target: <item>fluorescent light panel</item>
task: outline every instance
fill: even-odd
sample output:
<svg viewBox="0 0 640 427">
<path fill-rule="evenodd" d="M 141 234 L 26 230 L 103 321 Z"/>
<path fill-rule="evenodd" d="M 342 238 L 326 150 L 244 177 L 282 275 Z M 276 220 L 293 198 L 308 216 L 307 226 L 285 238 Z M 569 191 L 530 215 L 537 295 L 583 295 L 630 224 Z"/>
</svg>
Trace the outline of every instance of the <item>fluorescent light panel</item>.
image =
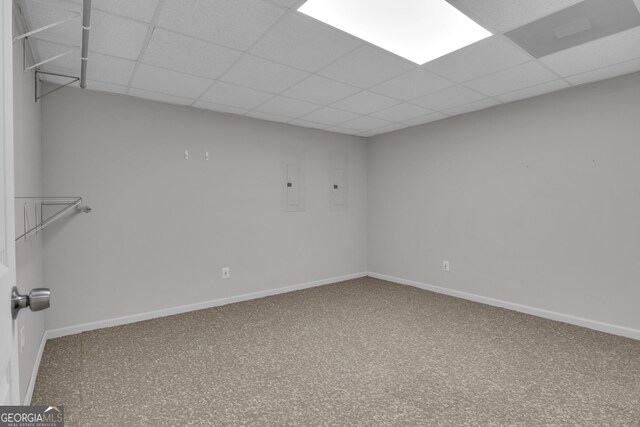
<svg viewBox="0 0 640 427">
<path fill-rule="evenodd" d="M 423 64 L 493 35 L 492 34 L 444 0 L 309 0 L 297 10 L 305 14 L 418 64 Z"/>
</svg>

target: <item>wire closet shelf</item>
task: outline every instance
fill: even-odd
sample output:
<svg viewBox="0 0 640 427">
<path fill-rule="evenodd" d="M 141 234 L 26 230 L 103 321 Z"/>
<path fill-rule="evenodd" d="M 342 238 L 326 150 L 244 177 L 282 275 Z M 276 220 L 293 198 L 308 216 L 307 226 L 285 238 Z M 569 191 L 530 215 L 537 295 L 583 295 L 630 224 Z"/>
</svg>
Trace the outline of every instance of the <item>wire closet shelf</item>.
<svg viewBox="0 0 640 427">
<path fill-rule="evenodd" d="M 23 203 L 23 233 L 16 237 L 16 243 L 21 239 L 27 240 L 27 238 L 43 230 L 48 226 L 60 219 L 71 212 L 82 213 L 89 213 L 92 209 L 87 206 L 82 206 L 82 197 L 15 197 L 16 201 Z M 53 208 L 54 212 L 47 215 L 46 208 Z M 16 203 L 17 207 L 20 204 Z"/>
</svg>

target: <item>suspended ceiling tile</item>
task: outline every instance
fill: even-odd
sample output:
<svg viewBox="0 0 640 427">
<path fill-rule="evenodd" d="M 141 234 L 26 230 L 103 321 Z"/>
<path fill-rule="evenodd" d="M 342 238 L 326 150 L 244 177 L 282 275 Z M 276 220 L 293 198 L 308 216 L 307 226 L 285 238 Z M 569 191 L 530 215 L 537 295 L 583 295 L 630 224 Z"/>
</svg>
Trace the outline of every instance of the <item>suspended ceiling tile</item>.
<svg viewBox="0 0 640 427">
<path fill-rule="evenodd" d="M 320 123 L 313 122 L 301 119 L 297 119 L 292 121 L 288 124 L 307 128 L 311 128 L 323 130 L 330 126 Z"/>
<path fill-rule="evenodd" d="M 222 81 L 271 93 L 279 93 L 297 83 L 309 75 L 304 72 L 250 55 L 244 55 L 221 79 Z"/>
<path fill-rule="evenodd" d="M 80 10 L 68 10 L 52 6 L 58 3 L 43 3 L 38 1 L 28 0 L 24 0 L 20 3 L 29 32 L 60 21 L 61 21 L 79 14 Z M 82 29 L 81 26 L 81 17 L 79 16 L 71 20 L 37 34 L 37 38 L 70 45 L 80 46 Z"/>
<path fill-rule="evenodd" d="M 386 108 L 400 103 L 400 101 L 391 98 L 366 91 L 364 91 L 332 104 L 332 107 L 361 114 L 366 114 Z"/>
<path fill-rule="evenodd" d="M 556 53 L 540 59 L 540 61 L 554 71 L 563 76 L 568 76 L 586 72 L 638 58 L 640 58 L 640 27 L 636 27 L 616 34 Z"/>
<path fill-rule="evenodd" d="M 270 1 L 270 2 L 281 6 L 290 8 L 295 6 L 301 3 L 305 3 L 303 2 L 307 0 L 267 0 Z"/>
<path fill-rule="evenodd" d="M 500 36 L 493 36 L 471 45 L 428 63 L 424 67 L 457 82 L 464 82 L 514 66 L 531 60 L 531 57 L 522 50 Z"/>
<path fill-rule="evenodd" d="M 570 87 L 569 84 L 561 80 L 555 80 L 550 82 L 549 82 L 524 89 L 512 92 L 497 96 L 496 98 L 502 102 L 506 103 L 541 95 Z"/>
<path fill-rule="evenodd" d="M 436 121 L 444 119 L 448 117 L 447 115 L 437 112 L 436 113 L 428 114 L 424 116 L 418 117 L 408 120 L 402 122 L 408 126 L 416 126 Z"/>
<path fill-rule="evenodd" d="M 272 98 L 272 94 L 267 93 L 247 88 L 237 86 L 217 81 L 201 98 L 202 101 L 217 104 L 222 104 L 242 109 L 250 110 Z"/>
<path fill-rule="evenodd" d="M 125 94 L 127 88 L 126 86 L 116 85 L 106 83 L 87 80 L 87 89 L 89 90 L 119 94 Z"/>
<path fill-rule="evenodd" d="M 341 127 L 336 126 L 331 128 L 325 129 L 326 130 L 330 132 L 337 133 L 341 133 L 347 135 L 351 135 L 355 136 L 359 133 L 358 132 L 357 130 L 341 128 Z"/>
<path fill-rule="evenodd" d="M 148 30 L 148 25 L 92 9 L 91 18 L 91 30 L 89 40 L 89 50 L 91 51 L 133 60 L 137 59 Z M 26 13 L 25 18 L 30 30 L 50 24 L 73 15 L 74 11 L 56 8 L 43 3 L 28 0 L 23 2 Z M 68 45 L 79 47 L 82 41 L 82 33 L 81 18 L 76 18 L 71 21 L 37 34 L 37 38 Z M 71 4 L 72 9 L 76 9 L 76 5 Z"/>
<path fill-rule="evenodd" d="M 477 18 L 482 25 L 486 25 L 488 29 L 501 32 L 516 27 L 526 24 L 537 19 L 553 13 L 577 3 L 583 0 L 484 0 L 480 1 L 476 0 L 454 0 L 450 2 L 455 5 L 458 4 L 462 5 L 462 10 L 470 12 L 472 18 Z"/>
<path fill-rule="evenodd" d="M 383 134 L 395 131 L 409 127 L 407 125 L 399 123 L 394 123 L 365 133 L 360 135 L 361 136 L 369 137 Z"/>
<path fill-rule="evenodd" d="M 575 5 L 508 32 L 504 35 L 537 59 L 630 29 L 640 25 L 640 13 L 632 0 L 586 0 Z"/>
<path fill-rule="evenodd" d="M 91 20 L 91 29 L 89 41 L 89 47 L 91 51 L 133 60 L 137 59 L 147 33 L 148 25 L 92 9 Z M 30 30 L 52 23 L 73 15 L 71 11 L 55 8 L 41 2 L 37 2 L 26 0 L 24 4 L 26 13 L 26 20 Z M 82 36 L 81 18 L 76 18 L 71 21 L 37 34 L 36 38 L 72 46 L 80 48 Z"/>
<path fill-rule="evenodd" d="M 371 116 L 385 120 L 395 122 L 399 122 L 420 116 L 423 116 L 433 112 L 433 111 L 408 103 L 402 103 L 389 108 L 378 111 L 370 114 Z"/>
<path fill-rule="evenodd" d="M 415 68 L 415 64 L 391 54 L 369 45 L 365 44 L 320 71 L 321 75 L 362 88 L 366 88 L 392 78 L 410 70 Z"/>
<path fill-rule="evenodd" d="M 132 19 L 143 21 L 148 23 L 151 22 L 152 18 L 158 4 L 158 0 L 92 0 L 92 11 L 98 10 L 115 14 Z M 82 0 L 73 0 L 73 2 L 79 5 L 83 4 Z"/>
<path fill-rule="evenodd" d="M 316 75 L 312 75 L 306 79 L 284 92 L 283 95 L 290 97 L 320 104 L 329 104 L 351 95 L 361 90 L 361 89 Z"/>
<path fill-rule="evenodd" d="M 462 87 L 455 88 L 449 80 L 463 82 L 504 102 L 542 94 L 568 87 L 562 80 L 550 80 L 546 71 L 523 61 L 527 55 L 501 36 L 495 36 L 458 51 L 418 68 L 408 61 L 365 43 L 320 71 L 331 79 L 307 73 L 250 55 L 240 60 L 234 70 L 224 71 L 240 52 L 224 57 L 225 48 L 193 39 L 158 28 L 150 43 L 148 55 L 142 59 L 162 67 L 205 76 L 223 76 L 223 80 L 258 89 L 251 94 L 248 88 L 228 85 L 226 92 L 216 85 L 212 88 L 210 101 L 242 111 L 254 108 L 285 89 L 287 97 L 322 105 L 343 102 L 357 94 L 357 88 L 371 87 L 370 92 L 430 108 L 434 105 L 451 114 L 476 105 L 487 105 L 491 102 Z M 120 92 L 130 78 L 134 60 L 138 57 L 149 26 L 136 21 L 150 21 L 158 0 L 93 0 L 92 25 L 88 79 Z M 195 24 L 181 32 L 197 32 L 202 39 L 207 34 L 227 36 L 241 44 L 255 32 L 261 36 L 266 32 L 256 29 L 268 21 L 275 23 L 285 12 L 284 7 L 299 6 L 294 0 L 166 0 L 162 13 L 169 23 Z M 542 58 L 542 63 L 574 84 L 582 84 L 636 71 L 640 60 L 640 26 L 626 31 Z M 360 41 L 290 10 L 293 15 L 276 24 L 255 50 L 283 62 L 301 61 L 295 65 L 307 69 L 337 53 L 334 49 L 345 47 L 331 38 L 338 33 L 343 40 Z M 572 0 L 491 0 L 487 1 L 461 0 L 463 10 L 478 10 L 488 16 L 497 11 L 500 20 L 534 20 L 576 3 Z M 42 67 L 79 76 L 80 18 L 71 22 L 39 34 L 39 38 L 69 45 L 33 49 L 38 61 L 71 48 L 73 53 Z M 29 29 L 49 24 L 81 11 L 80 0 L 20 0 Z M 152 86 L 151 92 L 167 92 L 175 96 L 186 95 L 176 89 L 173 78 L 162 82 L 134 83 Z M 251 27 L 239 36 L 224 29 L 225 25 L 241 28 Z M 357 113 L 380 109 L 373 101 L 374 108 L 356 104 Z M 345 111 L 341 121 L 353 119 L 354 113 Z M 315 35 L 303 43 L 309 27 Z M 321 109 L 317 115 L 325 114 L 336 109 Z M 315 46 L 307 51 L 299 50 L 308 45 Z M 227 21 L 216 25 L 217 20 Z M 389 114 L 397 109 L 389 108 Z"/>
<path fill-rule="evenodd" d="M 87 67 L 87 79 L 90 80 L 124 86 L 128 84 L 135 65 L 134 61 L 104 55 L 94 52 L 90 52 Z M 80 77 L 80 50 L 77 48 L 64 46 L 41 40 L 31 39 L 30 43 L 38 49 L 43 59 L 52 58 L 62 53 L 71 51 L 72 53 L 42 65 L 40 68 L 45 71 L 49 71 L 71 75 Z"/>
<path fill-rule="evenodd" d="M 245 50 L 253 44 L 285 13 L 285 9 L 260 0 L 166 0 L 160 14 L 158 25 L 167 29 L 239 50 Z"/>
<path fill-rule="evenodd" d="M 297 118 L 320 108 L 319 105 L 281 96 L 277 96 L 256 108 L 257 111 L 289 117 Z"/>
<path fill-rule="evenodd" d="M 194 99 L 199 97 L 211 84 L 211 80 L 192 76 L 172 71 L 141 64 L 138 68 L 131 86 L 136 88 L 186 98 Z"/>
<path fill-rule="evenodd" d="M 93 11 L 91 17 L 91 28 L 89 42 L 89 49 L 96 52 L 133 60 L 137 60 L 141 51 L 149 26 L 138 22 L 113 15 L 97 11 Z"/>
<path fill-rule="evenodd" d="M 260 40 L 250 51 L 254 54 L 287 65 L 304 70 L 314 72 L 324 67 L 360 45 L 361 41 L 334 28 L 300 13 L 293 13 L 280 22 Z"/>
<path fill-rule="evenodd" d="M 248 111 L 247 109 L 239 108 L 227 105 L 224 105 L 206 102 L 198 101 L 192 105 L 196 108 L 209 110 L 211 111 L 241 115 L 245 115 Z"/>
<path fill-rule="evenodd" d="M 240 56 L 242 52 L 198 40 L 156 27 L 142 61 L 148 64 L 186 73 L 211 78 L 217 78 L 233 64 Z"/>
<path fill-rule="evenodd" d="M 29 45 L 33 51 L 37 62 L 39 62 L 50 59 L 62 54 L 66 55 L 37 67 L 45 71 L 50 71 L 57 70 L 67 74 L 79 75 L 80 69 L 80 49 L 72 46 L 68 46 L 34 38 L 28 38 Z M 28 60 L 28 66 L 35 65 L 29 58 Z M 67 52 L 72 52 L 67 54 Z"/>
<path fill-rule="evenodd" d="M 90 79 L 103 82 L 126 86 L 129 82 L 135 65 L 134 61 L 127 60 L 108 56 L 96 53 L 90 53 L 87 65 L 87 79 Z"/>
<path fill-rule="evenodd" d="M 499 105 L 499 102 L 490 98 L 482 100 L 449 109 L 442 111 L 446 114 L 450 116 L 460 115 L 463 114 L 488 108 L 494 106 Z"/>
<path fill-rule="evenodd" d="M 367 116 L 362 116 L 357 118 L 341 124 L 341 126 L 345 126 L 347 128 L 356 130 L 362 132 L 374 130 L 391 124 L 387 121 L 376 118 Z"/>
<path fill-rule="evenodd" d="M 349 129 L 337 126 L 335 126 L 327 129 L 326 130 L 331 132 L 344 134 L 351 135 L 355 135 L 361 132 L 353 129 Z"/>
<path fill-rule="evenodd" d="M 128 94 L 129 95 L 135 97 L 161 102 L 172 104 L 183 105 L 189 105 L 193 100 L 191 99 L 167 94 L 132 88 L 130 88 Z"/>
<path fill-rule="evenodd" d="M 573 85 L 580 85 L 597 81 L 611 78 L 635 72 L 640 71 L 640 59 L 630 61 L 603 68 L 569 77 L 565 78 Z"/>
<path fill-rule="evenodd" d="M 556 75 L 535 61 L 526 63 L 468 82 L 466 85 L 473 89 L 490 96 L 495 96 L 558 79 Z"/>
<path fill-rule="evenodd" d="M 258 119 L 270 121 L 275 122 L 288 123 L 293 119 L 290 117 L 280 116 L 275 114 L 267 113 L 259 111 L 251 111 L 245 115 L 251 117 Z"/>
<path fill-rule="evenodd" d="M 438 76 L 426 70 L 417 68 L 406 73 L 371 88 L 371 91 L 397 99 L 404 100 L 408 100 L 444 89 L 455 85 L 450 81 Z"/>
<path fill-rule="evenodd" d="M 311 113 L 307 115 L 302 117 L 305 120 L 316 122 L 323 124 L 330 125 L 337 125 L 341 123 L 355 118 L 360 116 L 360 114 L 350 112 L 342 110 L 335 109 L 330 107 L 325 107 Z"/>
<path fill-rule="evenodd" d="M 427 95 L 411 101 L 413 103 L 432 110 L 440 111 L 476 101 L 478 101 L 486 97 L 474 91 L 461 86 L 455 86 L 436 93 Z"/>
<path fill-rule="evenodd" d="M 76 12 L 82 12 L 82 6 L 83 0 L 20 0 L 19 5 L 21 8 L 25 5 L 30 3 L 35 6 L 50 6 L 65 10 Z"/>
</svg>

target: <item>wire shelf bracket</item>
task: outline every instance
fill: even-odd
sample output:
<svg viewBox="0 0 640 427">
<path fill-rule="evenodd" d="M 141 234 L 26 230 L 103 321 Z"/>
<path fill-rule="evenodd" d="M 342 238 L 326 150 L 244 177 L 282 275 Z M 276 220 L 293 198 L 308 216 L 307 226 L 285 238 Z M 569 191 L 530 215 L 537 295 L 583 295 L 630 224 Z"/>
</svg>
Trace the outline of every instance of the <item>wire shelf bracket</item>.
<svg viewBox="0 0 640 427">
<path fill-rule="evenodd" d="M 73 13 L 73 15 L 62 20 L 52 23 L 25 33 L 21 35 L 17 36 L 13 39 L 13 42 L 32 36 L 39 33 L 50 29 L 75 19 L 81 16 L 79 13 Z"/>
<path fill-rule="evenodd" d="M 91 212 L 91 208 L 87 206 L 82 206 L 82 197 L 15 197 L 16 201 L 22 201 L 24 204 L 23 210 L 24 222 L 24 232 L 19 236 L 15 238 L 16 242 L 24 238 L 25 241 L 32 235 L 36 234 L 48 226 L 61 218 L 70 212 L 85 213 Z M 34 212 L 35 224 L 30 226 L 29 203 L 34 203 Z M 56 211 L 45 218 L 44 207 L 55 207 Z"/>
<path fill-rule="evenodd" d="M 34 74 L 35 98 L 35 102 L 52 93 L 56 91 L 72 84 L 76 82 L 80 81 L 80 77 L 56 73 L 47 72 L 37 69 L 36 69 Z M 72 79 L 69 82 L 63 85 L 60 85 L 54 89 L 45 92 L 38 95 L 38 75 L 40 74 L 48 75 Z"/>
<path fill-rule="evenodd" d="M 48 63 L 56 60 L 60 58 L 73 53 L 73 51 L 69 50 L 63 53 L 47 59 L 41 61 L 32 65 L 29 65 L 27 59 L 27 46 L 28 38 L 23 38 L 23 71 L 25 72 L 35 68 L 37 69 L 41 66 Z"/>
<path fill-rule="evenodd" d="M 82 89 L 86 88 L 86 83 L 87 65 L 89 53 L 89 36 L 91 28 L 90 21 L 91 8 L 92 0 L 82 0 L 82 13 L 75 13 L 63 19 L 24 33 L 13 38 L 14 42 L 19 40 L 23 41 L 24 52 L 23 59 L 23 69 L 25 72 L 35 68 L 34 80 L 35 90 L 34 98 L 36 103 L 40 99 L 60 89 L 77 82 Z M 39 62 L 29 65 L 26 59 L 27 43 L 32 36 L 59 26 L 76 19 L 82 17 L 82 37 L 80 69 L 80 77 L 42 71 L 38 67 L 49 63 L 67 55 L 73 53 L 73 49 L 57 55 Z M 52 90 L 38 94 L 38 75 L 40 74 L 61 77 L 71 79 L 68 83 L 59 86 Z M 38 3 L 47 4 L 44 0 L 30 0 Z"/>
</svg>

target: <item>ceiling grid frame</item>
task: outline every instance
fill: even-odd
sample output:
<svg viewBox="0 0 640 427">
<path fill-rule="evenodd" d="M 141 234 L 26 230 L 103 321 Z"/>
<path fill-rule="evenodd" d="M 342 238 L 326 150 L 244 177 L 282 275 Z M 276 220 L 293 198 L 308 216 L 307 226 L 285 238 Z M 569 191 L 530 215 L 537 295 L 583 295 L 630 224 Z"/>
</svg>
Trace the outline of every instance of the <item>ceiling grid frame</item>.
<svg viewBox="0 0 640 427">
<path fill-rule="evenodd" d="M 570 86 L 568 87 L 572 86 L 569 82 L 565 81 L 562 77 L 549 68 L 544 64 L 540 63 L 537 58 L 536 58 L 528 52 L 520 47 L 512 40 L 504 35 L 504 32 L 496 28 L 491 25 L 468 8 L 456 1 L 454 6 L 456 7 L 476 22 L 477 22 L 484 27 L 489 29 L 494 35 L 496 37 L 507 43 L 526 54 L 531 60 L 537 62 L 546 69 L 558 77 L 558 79 L 562 80 Z M 501 103 L 499 100 L 495 99 Z"/>
<path fill-rule="evenodd" d="M 144 41 L 143 45 L 129 80 L 125 94 L 129 94 L 131 87 L 131 85 L 134 80 L 140 65 L 145 54 L 158 21 L 161 9 L 164 4 L 165 0 L 159 0 L 155 10 Z"/>
<path fill-rule="evenodd" d="M 243 51 L 228 46 L 163 27 L 159 22 L 162 9 L 170 0 L 158 0 L 150 23 L 114 10 L 106 10 L 98 5 L 94 8 L 102 13 L 149 26 L 126 87 L 89 78 L 89 89 L 118 93 L 133 95 L 141 90 L 134 83 L 141 65 L 149 66 L 165 72 L 166 77 L 178 71 L 167 67 L 147 64 L 144 60 L 156 28 L 215 46 L 233 50 L 239 53 L 238 58 L 216 77 L 204 77 L 200 74 L 193 74 L 182 70 L 178 72 L 190 77 L 209 80 L 208 86 L 196 98 L 188 97 L 187 106 L 242 115 L 304 126 L 327 130 L 344 131 L 357 135 L 370 136 L 376 134 L 376 129 L 392 131 L 396 128 L 409 127 L 413 123 L 428 122 L 481 109 L 576 86 L 612 76 L 623 74 L 640 70 L 640 57 L 622 60 L 626 55 L 611 56 L 611 60 L 618 58 L 621 62 L 610 62 L 599 63 L 592 61 L 597 66 L 575 74 L 561 74 L 520 47 L 503 33 L 510 30 L 497 31 L 491 22 L 485 22 L 459 2 L 467 0 L 451 0 L 452 4 L 495 35 L 488 39 L 494 38 L 524 53 L 529 60 L 515 65 L 509 65 L 462 82 L 455 81 L 442 72 L 424 66 L 411 63 L 412 66 L 396 73 L 394 62 L 398 56 L 361 40 L 350 50 L 314 71 L 303 70 L 293 64 L 262 58 L 260 54 L 251 52 L 255 46 L 289 17 L 296 13 L 299 6 L 304 4 L 304 0 L 293 1 L 281 0 L 254 0 L 282 10 L 282 14 Z M 224 80 L 236 65 L 246 56 L 252 56 L 304 74 L 303 78 L 290 84 L 285 88 L 267 92 L 259 91 L 265 94 L 264 101 L 248 108 L 242 108 L 215 102 L 204 97 L 216 84 L 220 82 L 243 89 L 256 90 L 244 85 L 238 85 Z M 334 78 L 321 72 L 353 54 L 365 46 L 380 53 L 384 63 L 388 56 L 388 78 L 358 87 L 341 79 L 340 73 Z M 394 96 L 392 90 L 388 89 L 382 94 L 376 92 L 375 88 L 396 80 L 402 84 L 403 76 L 420 69 L 447 82 L 450 87 L 433 91 L 415 98 L 407 99 L 406 94 Z M 353 118 L 354 111 L 344 110 L 344 121 L 336 122 L 330 125 L 316 122 L 304 118 L 327 108 L 339 111 L 342 106 L 341 102 L 351 97 L 367 99 L 362 93 L 376 94 L 396 102 L 371 111 L 363 110 L 361 106 L 355 109 L 367 112 Z M 549 75 L 550 80 L 540 82 L 543 78 L 534 74 L 522 78 L 532 78 L 527 85 L 515 89 L 502 92 L 499 85 L 485 93 L 473 87 L 469 84 L 494 74 L 503 73 L 526 64 L 532 64 L 525 68 L 534 71 L 539 68 Z M 318 103 L 301 96 L 289 96 L 286 92 L 314 77 L 322 78 L 340 85 L 346 85 L 353 90 L 344 90 L 345 96 Z M 477 94 L 452 107 L 445 104 L 430 109 L 416 101 L 423 97 L 437 94 L 455 87 Z M 72 12 L 79 4 L 74 0 L 54 0 L 52 7 Z M 160 88 L 157 84 L 152 90 L 144 89 L 147 94 L 151 94 L 161 102 L 172 102 L 168 93 L 156 91 Z M 357 123 L 370 123 L 371 127 L 365 130 L 349 129 L 348 124 L 353 121 Z M 98 51 L 91 52 L 116 59 L 122 58 L 116 55 Z M 296 105 L 304 106 L 302 116 L 291 107 Z M 427 112 L 424 116 L 408 117 L 410 115 L 423 110 Z M 60 45 L 60 40 L 52 41 L 43 37 L 43 41 Z M 143 19 L 147 19 L 150 10 L 147 6 L 145 14 L 141 15 Z M 288 112 L 288 116 L 277 116 L 276 111 Z M 487 0 L 488 3 L 499 4 L 504 0 Z M 313 84 L 306 89 L 313 95 Z M 403 110 L 407 113 L 406 118 L 399 115 Z M 422 110 L 415 110 L 409 107 L 414 106 Z M 40 0 L 16 0 L 22 2 Z M 418 76 L 414 83 L 422 81 Z M 492 85 L 489 77 L 486 84 Z M 182 99 L 176 104 L 185 104 Z M 311 109 L 311 104 L 315 104 L 316 109 Z M 640 7 L 639 1 L 635 1 L 636 6 Z M 341 95 L 340 90 L 336 88 L 336 93 Z M 511 89 L 507 84 L 504 89 Z"/>
<path fill-rule="evenodd" d="M 292 12 L 290 8 L 264 32 L 262 36 L 256 40 L 245 50 L 241 54 L 220 76 L 212 82 L 206 90 L 197 98 L 194 101 L 191 105 L 192 106 L 198 102 L 200 102 L 202 97 L 214 86 L 217 81 L 222 81 L 222 78 L 236 65 L 244 58 L 251 53 L 249 52 L 253 46 L 255 46 L 263 37 L 280 23 L 284 19 Z M 264 1 L 275 6 L 279 6 L 277 4 L 266 0 Z M 271 99 L 276 96 L 275 94 Z M 280 5 L 279 7 L 284 7 Z M 276 63 L 278 62 L 270 61 Z M 249 112 L 254 111 L 250 110 Z"/>
</svg>

